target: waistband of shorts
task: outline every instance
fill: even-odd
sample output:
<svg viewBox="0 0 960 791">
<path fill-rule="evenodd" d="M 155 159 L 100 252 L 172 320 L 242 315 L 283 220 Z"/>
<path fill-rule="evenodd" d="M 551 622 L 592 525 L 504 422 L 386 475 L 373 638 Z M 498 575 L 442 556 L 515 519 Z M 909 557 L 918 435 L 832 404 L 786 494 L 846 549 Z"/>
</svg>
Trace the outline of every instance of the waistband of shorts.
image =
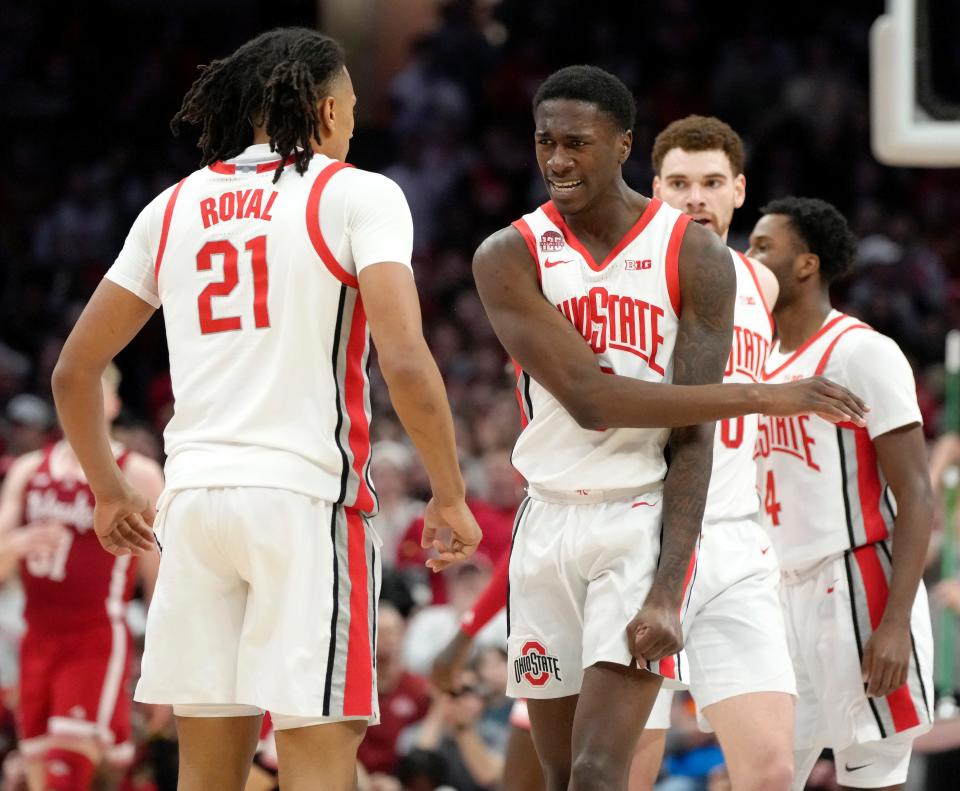
<svg viewBox="0 0 960 791">
<path fill-rule="evenodd" d="M 588 504 L 628 500 L 638 496 L 653 493 L 659 493 L 662 489 L 662 481 L 640 487 L 633 487 L 613 489 L 584 489 L 568 491 L 554 491 L 531 484 L 527 487 L 528 495 L 533 499 L 551 503 L 568 504 Z"/>
<path fill-rule="evenodd" d="M 781 580 L 783 584 L 790 585 L 800 584 L 809 580 L 816 576 L 827 566 L 831 564 L 840 557 L 844 553 L 837 553 L 813 562 L 812 564 L 796 569 L 785 569 L 781 568 Z"/>
</svg>

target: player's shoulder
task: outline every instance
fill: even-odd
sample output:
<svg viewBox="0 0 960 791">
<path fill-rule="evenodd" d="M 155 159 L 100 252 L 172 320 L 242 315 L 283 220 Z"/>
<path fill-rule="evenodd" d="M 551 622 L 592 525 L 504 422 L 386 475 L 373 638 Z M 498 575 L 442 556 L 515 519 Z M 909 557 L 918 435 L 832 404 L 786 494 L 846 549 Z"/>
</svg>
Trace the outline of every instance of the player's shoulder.
<svg viewBox="0 0 960 791">
<path fill-rule="evenodd" d="M 896 340 L 855 319 L 848 322 L 846 327 L 842 328 L 831 355 L 831 368 L 850 369 L 855 368 L 862 371 L 883 375 L 886 366 L 906 361 L 906 357 Z"/>
<path fill-rule="evenodd" d="M 390 198 L 403 195 L 401 188 L 394 180 L 380 173 L 351 166 L 347 166 L 337 171 L 336 178 L 331 178 L 330 187 L 350 193 L 351 198 L 355 196 L 364 200 L 383 198 Z M 337 164 L 327 161 L 319 163 L 323 170 L 330 164 Z"/>
<path fill-rule="evenodd" d="M 4 487 L 11 487 L 19 489 L 26 485 L 27 481 L 35 474 L 42 464 L 47 452 L 46 450 L 42 449 L 23 454 L 16 458 L 11 464 L 4 479 Z"/>
<path fill-rule="evenodd" d="M 528 262 L 532 254 L 520 231 L 513 225 L 509 225 L 489 235 L 480 244 L 474 254 L 474 267 L 506 259 L 508 261 Z"/>
</svg>

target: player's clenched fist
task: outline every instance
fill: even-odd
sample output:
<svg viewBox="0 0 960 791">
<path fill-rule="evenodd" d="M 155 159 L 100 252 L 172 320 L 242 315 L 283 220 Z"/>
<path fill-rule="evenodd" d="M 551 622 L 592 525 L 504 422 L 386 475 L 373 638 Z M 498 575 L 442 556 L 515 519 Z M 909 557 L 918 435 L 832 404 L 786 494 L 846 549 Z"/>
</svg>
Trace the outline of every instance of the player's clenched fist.
<svg viewBox="0 0 960 791">
<path fill-rule="evenodd" d="M 650 601 L 649 597 L 647 601 L 627 626 L 627 638 L 631 653 L 641 665 L 657 660 L 680 651 L 683 646 L 683 638 L 677 605 L 669 602 Z"/>
<path fill-rule="evenodd" d="M 431 499 L 427 505 L 424 514 L 424 525 L 420 546 L 437 550 L 439 556 L 426 560 L 426 566 L 436 573 L 472 555 L 481 541 L 482 533 L 472 513 L 462 499 L 441 505 L 436 499 Z M 449 545 L 437 537 L 440 531 L 450 530 Z"/>
<path fill-rule="evenodd" d="M 142 555 L 153 551 L 156 543 L 152 528 L 156 511 L 145 497 L 129 486 L 125 487 L 113 495 L 97 497 L 94 512 L 94 528 L 101 545 L 108 551 L 115 555 Z"/>
<path fill-rule="evenodd" d="M 765 385 L 762 396 L 763 407 L 760 411 L 765 415 L 783 417 L 807 414 L 815 414 L 832 423 L 851 422 L 858 426 L 865 426 L 865 416 L 869 408 L 863 400 L 846 388 L 820 376 L 815 376 L 788 383 Z"/>
</svg>

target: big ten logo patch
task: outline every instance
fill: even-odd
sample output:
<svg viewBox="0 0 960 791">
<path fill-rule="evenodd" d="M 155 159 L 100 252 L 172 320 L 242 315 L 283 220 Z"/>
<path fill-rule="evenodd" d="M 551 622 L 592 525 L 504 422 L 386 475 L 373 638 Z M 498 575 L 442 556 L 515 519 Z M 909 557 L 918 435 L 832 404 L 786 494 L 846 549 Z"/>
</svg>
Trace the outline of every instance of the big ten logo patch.
<svg viewBox="0 0 960 791">
<path fill-rule="evenodd" d="M 559 682 L 561 678 L 558 658 L 548 654 L 546 649 L 539 641 L 529 640 L 522 646 L 520 654 L 514 661 L 514 670 L 516 682 L 519 683 L 524 680 L 533 686 L 541 687 L 548 683 L 552 678 Z"/>
<path fill-rule="evenodd" d="M 552 230 L 546 230 L 540 237 L 539 244 L 541 251 L 547 253 L 561 251 L 565 245 L 563 237 L 558 231 Z"/>
<path fill-rule="evenodd" d="M 644 259 L 640 260 L 636 259 L 625 259 L 625 271 L 637 271 L 648 270 L 652 268 L 652 259 Z"/>
</svg>

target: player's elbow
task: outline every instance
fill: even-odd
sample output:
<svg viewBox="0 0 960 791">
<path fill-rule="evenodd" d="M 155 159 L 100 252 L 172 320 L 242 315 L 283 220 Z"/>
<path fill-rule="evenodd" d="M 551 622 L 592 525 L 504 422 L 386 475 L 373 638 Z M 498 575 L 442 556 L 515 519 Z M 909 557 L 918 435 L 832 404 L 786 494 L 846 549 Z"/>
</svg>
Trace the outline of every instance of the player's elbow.
<svg viewBox="0 0 960 791">
<path fill-rule="evenodd" d="M 378 349 L 378 362 L 381 373 L 389 388 L 404 387 L 414 388 L 422 384 L 432 363 L 432 359 L 424 343 L 395 344 L 386 349 Z"/>
</svg>

